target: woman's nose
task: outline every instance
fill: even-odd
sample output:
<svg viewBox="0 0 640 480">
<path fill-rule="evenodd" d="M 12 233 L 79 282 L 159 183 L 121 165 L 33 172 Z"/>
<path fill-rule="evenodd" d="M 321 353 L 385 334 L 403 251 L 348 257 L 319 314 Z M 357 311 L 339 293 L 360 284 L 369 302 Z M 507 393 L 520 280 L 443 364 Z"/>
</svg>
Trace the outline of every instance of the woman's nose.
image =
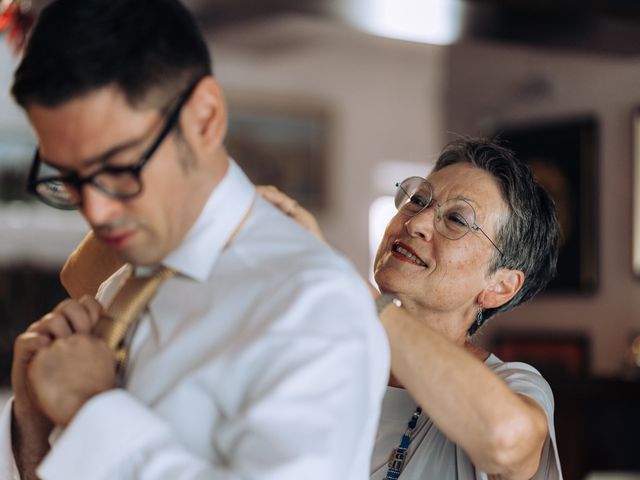
<svg viewBox="0 0 640 480">
<path fill-rule="evenodd" d="M 407 220 L 404 225 L 410 236 L 417 238 L 421 238 L 427 241 L 431 240 L 433 236 L 435 218 L 437 215 L 436 209 L 438 208 L 434 205 L 431 207 L 425 208 L 424 210 L 408 219 Z"/>
</svg>

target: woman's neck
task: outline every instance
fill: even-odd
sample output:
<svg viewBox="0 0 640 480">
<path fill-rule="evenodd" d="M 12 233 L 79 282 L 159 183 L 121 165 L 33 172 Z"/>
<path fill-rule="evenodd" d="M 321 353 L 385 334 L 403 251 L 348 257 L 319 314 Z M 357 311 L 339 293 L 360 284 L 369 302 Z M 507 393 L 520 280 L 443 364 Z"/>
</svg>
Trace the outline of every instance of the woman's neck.
<svg viewBox="0 0 640 480">
<path fill-rule="evenodd" d="M 448 311 L 435 311 L 427 306 L 419 304 L 411 299 L 401 299 L 403 307 L 417 320 L 431 328 L 459 346 L 463 346 L 467 338 L 467 331 L 472 321 L 472 312 Z"/>
</svg>

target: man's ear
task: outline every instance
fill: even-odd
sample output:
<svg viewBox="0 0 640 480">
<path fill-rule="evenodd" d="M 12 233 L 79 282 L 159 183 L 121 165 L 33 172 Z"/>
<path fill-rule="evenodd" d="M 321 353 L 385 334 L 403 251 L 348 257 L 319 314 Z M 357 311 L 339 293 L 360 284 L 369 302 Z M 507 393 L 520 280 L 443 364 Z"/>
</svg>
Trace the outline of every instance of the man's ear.
<svg viewBox="0 0 640 480">
<path fill-rule="evenodd" d="M 207 153 L 213 153 L 222 145 L 227 127 L 227 111 L 222 90 L 218 82 L 211 76 L 206 76 L 198 83 L 184 108 L 183 133 L 191 145 L 197 145 Z"/>
<path fill-rule="evenodd" d="M 507 269 L 501 268 L 492 274 L 488 285 L 480 294 L 478 298 L 478 304 L 485 308 L 496 308 L 510 301 L 522 287 L 524 280 L 524 273 L 518 270 Z"/>
</svg>

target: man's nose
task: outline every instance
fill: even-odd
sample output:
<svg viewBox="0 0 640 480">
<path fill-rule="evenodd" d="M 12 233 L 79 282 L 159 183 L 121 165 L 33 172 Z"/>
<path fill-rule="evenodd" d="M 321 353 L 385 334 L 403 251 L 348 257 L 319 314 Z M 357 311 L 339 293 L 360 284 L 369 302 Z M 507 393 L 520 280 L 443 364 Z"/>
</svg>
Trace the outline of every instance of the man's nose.
<svg viewBox="0 0 640 480">
<path fill-rule="evenodd" d="M 434 205 L 426 208 L 417 214 L 409 218 L 405 223 L 405 227 L 410 236 L 423 239 L 427 241 L 431 241 L 433 234 L 437 213 L 437 207 Z"/>
<path fill-rule="evenodd" d="M 107 225 L 120 216 L 122 209 L 122 202 L 106 194 L 91 184 L 85 184 L 82 188 L 82 204 L 81 211 L 83 215 L 92 226 L 102 226 Z"/>
</svg>

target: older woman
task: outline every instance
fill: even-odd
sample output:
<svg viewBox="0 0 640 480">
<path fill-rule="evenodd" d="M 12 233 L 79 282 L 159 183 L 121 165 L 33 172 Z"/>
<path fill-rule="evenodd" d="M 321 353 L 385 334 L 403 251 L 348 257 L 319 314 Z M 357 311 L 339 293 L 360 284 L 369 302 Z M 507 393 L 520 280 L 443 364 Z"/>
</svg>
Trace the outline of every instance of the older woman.
<svg viewBox="0 0 640 480">
<path fill-rule="evenodd" d="M 553 397 L 547 383 L 534 368 L 522 363 L 507 363 L 471 344 L 470 339 L 490 316 L 523 303 L 540 291 L 554 274 L 560 232 L 552 200 L 534 180 L 528 168 L 504 148 L 482 139 L 461 139 L 446 146 L 428 178 L 412 177 L 398 184 L 395 201 L 398 212 L 390 222 L 375 257 L 375 278 L 382 295 L 377 299 L 392 351 L 392 369 L 372 461 L 372 479 L 433 480 L 507 478 L 561 479 L 553 423 Z M 263 187 L 262 194 L 308 229 L 319 232 L 314 217 L 276 189 Z"/>
<path fill-rule="evenodd" d="M 391 294 L 402 301 L 402 309 L 388 308 L 381 315 L 390 342 L 392 354 L 392 374 L 384 403 L 372 464 L 372 479 L 439 479 L 514 478 L 561 479 L 553 423 L 553 397 L 548 385 L 536 370 L 524 363 L 506 363 L 471 344 L 470 339 L 489 317 L 523 303 L 540 291 L 555 273 L 559 235 L 555 209 L 549 196 L 533 179 L 529 169 L 504 148 L 482 139 L 461 139 L 445 147 L 428 179 L 413 177 L 399 183 L 395 201 L 398 212 L 390 222 L 379 247 L 374 264 L 375 281 L 388 302 Z M 309 215 L 289 199 L 271 188 L 264 193 L 285 211 L 314 231 L 316 223 Z"/>
</svg>

